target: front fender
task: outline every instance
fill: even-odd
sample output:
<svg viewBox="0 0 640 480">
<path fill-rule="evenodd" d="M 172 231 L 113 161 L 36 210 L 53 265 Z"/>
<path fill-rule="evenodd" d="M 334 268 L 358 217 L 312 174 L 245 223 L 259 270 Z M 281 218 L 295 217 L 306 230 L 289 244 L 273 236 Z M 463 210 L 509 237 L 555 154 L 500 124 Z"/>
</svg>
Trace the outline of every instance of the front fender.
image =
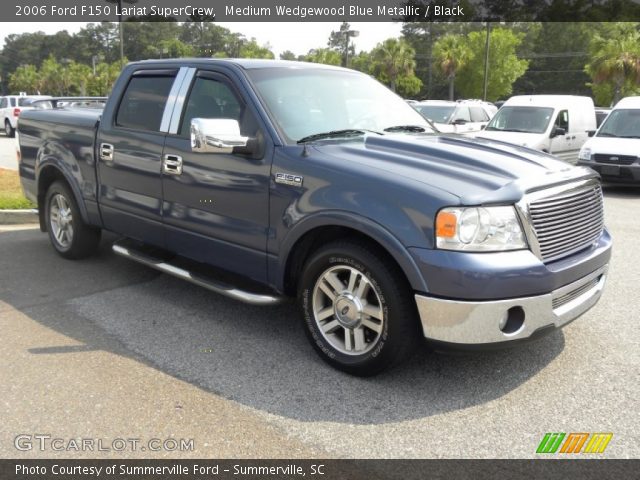
<svg viewBox="0 0 640 480">
<path fill-rule="evenodd" d="M 428 287 L 418 267 L 409 252 L 392 232 L 381 225 L 369 219 L 350 212 L 334 210 L 320 212 L 310 215 L 296 223 L 287 234 L 281 243 L 275 266 L 275 283 L 278 290 L 283 291 L 285 280 L 287 262 L 297 242 L 306 234 L 315 229 L 323 227 L 343 227 L 355 230 L 380 244 L 394 259 L 403 271 L 414 291 L 429 292 Z"/>
</svg>

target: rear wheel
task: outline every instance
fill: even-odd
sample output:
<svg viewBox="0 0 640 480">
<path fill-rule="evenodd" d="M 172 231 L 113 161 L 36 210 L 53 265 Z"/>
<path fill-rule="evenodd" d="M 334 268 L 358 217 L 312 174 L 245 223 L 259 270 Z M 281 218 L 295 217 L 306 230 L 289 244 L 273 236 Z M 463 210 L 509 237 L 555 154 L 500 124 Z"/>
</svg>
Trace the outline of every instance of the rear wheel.
<svg viewBox="0 0 640 480">
<path fill-rule="evenodd" d="M 49 187 L 45 200 L 45 218 L 50 241 L 58 253 L 65 258 L 74 259 L 83 258 L 92 254 L 97 250 L 101 235 L 101 231 L 84 223 L 75 199 L 68 186 L 61 182 L 55 182 Z"/>
<path fill-rule="evenodd" d="M 336 242 L 321 249 L 310 258 L 303 271 L 299 290 L 299 299 L 307 335 L 319 355 L 327 362 L 336 368 L 351 374 L 362 376 L 374 375 L 404 360 L 413 352 L 419 337 L 416 318 L 416 311 L 410 287 L 398 268 L 365 243 L 353 242 Z"/>
<path fill-rule="evenodd" d="M 5 133 L 7 137 L 13 138 L 15 135 L 15 130 L 11 125 L 10 121 L 7 119 L 5 119 Z"/>
</svg>

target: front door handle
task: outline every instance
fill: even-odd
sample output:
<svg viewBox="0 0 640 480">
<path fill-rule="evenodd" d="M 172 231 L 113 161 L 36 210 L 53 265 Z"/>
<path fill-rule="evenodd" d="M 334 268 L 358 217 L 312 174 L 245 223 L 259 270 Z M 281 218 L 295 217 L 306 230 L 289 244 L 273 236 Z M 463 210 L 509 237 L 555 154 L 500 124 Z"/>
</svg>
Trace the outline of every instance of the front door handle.
<svg viewBox="0 0 640 480">
<path fill-rule="evenodd" d="M 165 174 L 176 175 L 181 175 L 183 162 L 181 157 L 177 155 L 170 154 L 166 154 L 163 158 L 163 171 Z"/>
<path fill-rule="evenodd" d="M 105 143 L 101 143 L 100 146 L 99 155 L 101 160 L 106 161 L 113 161 L 114 147 L 112 144 Z"/>
</svg>

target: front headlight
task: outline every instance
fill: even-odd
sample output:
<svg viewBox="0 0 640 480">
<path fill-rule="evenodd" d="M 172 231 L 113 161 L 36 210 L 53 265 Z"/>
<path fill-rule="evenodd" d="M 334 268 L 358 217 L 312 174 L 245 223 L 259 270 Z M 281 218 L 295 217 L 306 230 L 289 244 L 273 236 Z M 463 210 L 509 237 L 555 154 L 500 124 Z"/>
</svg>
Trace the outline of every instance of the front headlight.
<svg viewBox="0 0 640 480">
<path fill-rule="evenodd" d="M 514 206 L 496 206 L 494 207 L 466 207 L 446 208 L 441 210 L 436 217 L 436 246 L 441 249 L 484 252 L 526 249 L 527 245 L 526 240 L 515 210 Z"/>
<path fill-rule="evenodd" d="M 580 151 L 578 156 L 579 160 L 589 161 L 591 158 L 591 149 L 589 148 L 585 148 L 583 147 Z"/>
</svg>

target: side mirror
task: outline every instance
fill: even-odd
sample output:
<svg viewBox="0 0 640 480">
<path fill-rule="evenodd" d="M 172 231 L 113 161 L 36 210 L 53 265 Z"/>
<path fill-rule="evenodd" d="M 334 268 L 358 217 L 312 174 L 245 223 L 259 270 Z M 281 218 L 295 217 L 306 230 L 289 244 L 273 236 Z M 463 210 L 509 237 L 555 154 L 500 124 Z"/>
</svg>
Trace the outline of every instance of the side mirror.
<svg viewBox="0 0 640 480">
<path fill-rule="evenodd" d="M 587 130 L 588 137 L 593 137 L 595 135 L 596 131 L 597 130 Z"/>
<path fill-rule="evenodd" d="M 564 128 L 558 127 L 554 127 L 552 131 L 551 132 L 550 138 L 554 138 L 554 137 L 566 135 L 566 131 Z"/>
<path fill-rule="evenodd" d="M 459 119 L 455 119 L 453 122 L 454 125 L 464 125 L 468 122 L 467 121 L 461 118 L 457 118 Z"/>
<path fill-rule="evenodd" d="M 191 144 L 192 152 L 201 153 L 232 153 L 235 147 L 246 147 L 248 142 L 249 138 L 241 135 L 238 121 L 233 119 L 216 119 L 194 118 L 191 122 L 190 130 Z"/>
</svg>

